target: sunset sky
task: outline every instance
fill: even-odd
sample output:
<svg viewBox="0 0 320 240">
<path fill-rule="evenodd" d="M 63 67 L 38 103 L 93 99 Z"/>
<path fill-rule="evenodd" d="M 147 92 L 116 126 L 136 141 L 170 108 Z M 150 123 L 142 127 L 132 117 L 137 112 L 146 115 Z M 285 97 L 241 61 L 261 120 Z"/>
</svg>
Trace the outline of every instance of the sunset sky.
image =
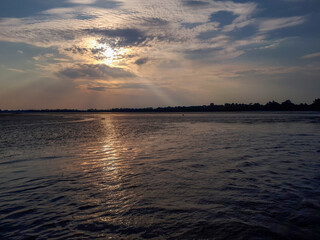
<svg viewBox="0 0 320 240">
<path fill-rule="evenodd" d="M 310 103 L 320 95 L 320 0 L 215 1 L 211 0 L 52 0 L 0 0 L 0 109 L 86 108 L 146 107 L 208 104 L 212 102 L 219 104 L 227 102 L 256 102 L 265 103 L 270 100 L 281 101 L 289 99 L 296 103 L 305 102 Z"/>
</svg>

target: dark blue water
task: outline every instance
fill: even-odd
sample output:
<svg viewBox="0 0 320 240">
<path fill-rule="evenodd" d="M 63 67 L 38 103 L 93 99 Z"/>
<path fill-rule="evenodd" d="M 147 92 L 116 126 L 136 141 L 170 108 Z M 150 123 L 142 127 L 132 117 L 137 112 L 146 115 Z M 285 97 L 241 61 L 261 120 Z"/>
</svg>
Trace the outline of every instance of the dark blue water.
<svg viewBox="0 0 320 240">
<path fill-rule="evenodd" d="M 208 114 L 112 114 L 36 114 L 0 115 L 0 239 L 320 239 L 320 114 L 312 113 L 237 113 L 223 114 Z"/>
</svg>

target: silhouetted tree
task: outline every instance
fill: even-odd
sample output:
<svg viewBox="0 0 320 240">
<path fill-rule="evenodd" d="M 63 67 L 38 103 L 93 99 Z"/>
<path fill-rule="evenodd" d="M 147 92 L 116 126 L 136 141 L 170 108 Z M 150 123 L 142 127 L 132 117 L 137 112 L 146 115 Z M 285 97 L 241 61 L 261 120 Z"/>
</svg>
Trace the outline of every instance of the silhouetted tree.
<svg viewBox="0 0 320 240">
<path fill-rule="evenodd" d="M 304 103 L 297 105 L 288 100 L 285 101 L 280 104 L 274 101 L 271 101 L 264 105 L 257 103 L 251 104 L 227 103 L 223 105 L 215 105 L 213 102 L 208 105 L 196 106 L 185 106 L 169 107 L 147 108 L 116 108 L 107 110 L 105 109 L 90 109 L 86 110 L 68 109 L 55 109 L 33 110 L 0 110 L 0 113 L 16 113 L 31 112 L 29 113 L 38 112 L 203 112 L 236 111 L 320 111 L 320 98 L 315 99 L 313 103 L 309 105 Z"/>
<path fill-rule="evenodd" d="M 280 110 L 281 105 L 278 103 L 274 101 L 270 102 L 268 102 L 265 106 L 265 110 L 277 111 Z"/>
<path fill-rule="evenodd" d="M 320 98 L 316 99 L 315 99 L 311 106 L 313 110 L 320 111 Z"/>
<path fill-rule="evenodd" d="M 252 110 L 254 111 L 258 111 L 263 110 L 263 106 L 262 105 L 258 103 L 254 103 L 252 106 Z"/>
<path fill-rule="evenodd" d="M 281 109 L 286 111 L 290 111 L 295 110 L 295 104 L 294 104 L 289 100 L 287 100 L 281 103 Z"/>
</svg>

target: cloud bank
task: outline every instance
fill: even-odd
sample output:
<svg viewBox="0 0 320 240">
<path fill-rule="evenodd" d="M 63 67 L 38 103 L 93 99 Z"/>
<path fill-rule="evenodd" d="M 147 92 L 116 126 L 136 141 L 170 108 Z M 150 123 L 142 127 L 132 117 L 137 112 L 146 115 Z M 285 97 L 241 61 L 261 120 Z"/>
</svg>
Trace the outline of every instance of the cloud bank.
<svg viewBox="0 0 320 240">
<path fill-rule="evenodd" d="M 270 76 L 269 70 L 277 72 L 277 78 L 282 74 L 289 74 L 286 68 L 292 71 L 294 63 L 292 59 L 281 57 L 289 53 L 284 46 L 298 41 L 293 29 L 309 24 L 310 12 L 298 11 L 283 8 L 284 15 L 273 13 L 279 5 L 257 1 L 172 0 L 116 0 L 60 0 L 48 3 L 31 0 L 28 5 L 33 6 L 32 11 L 25 5 L 25 12 L 13 14 L 12 9 L 0 10 L 0 41 L 19 45 L 24 44 L 36 48 L 38 52 L 29 57 L 35 64 L 30 69 L 38 74 L 45 75 L 46 79 L 66 79 L 73 82 L 72 86 L 85 92 L 87 90 L 104 93 L 116 89 L 138 89 L 135 93 L 146 90 L 145 95 L 173 99 L 175 94 L 180 96 L 175 99 L 183 99 L 187 102 L 191 102 L 190 92 L 197 92 L 198 102 L 206 101 L 221 88 L 236 88 L 235 78 L 241 79 L 244 74 L 249 78 L 260 75 Z M 319 49 L 310 49 L 311 54 L 299 54 L 298 59 L 316 59 L 319 55 Z M 281 6 L 290 6 L 303 3 L 292 1 L 281 1 Z M 19 66 L 8 66 L 9 72 L 22 73 Z M 274 59 L 281 59 L 281 66 L 274 66 Z M 26 49 L 20 48 L 20 55 L 26 55 Z M 5 1 L 0 6 L 10 6 L 9 2 Z M 51 53 L 41 53 L 44 49 L 50 49 Z M 123 91 L 124 94 L 134 94 L 130 92 Z M 224 86 L 216 87 L 223 82 Z"/>
</svg>

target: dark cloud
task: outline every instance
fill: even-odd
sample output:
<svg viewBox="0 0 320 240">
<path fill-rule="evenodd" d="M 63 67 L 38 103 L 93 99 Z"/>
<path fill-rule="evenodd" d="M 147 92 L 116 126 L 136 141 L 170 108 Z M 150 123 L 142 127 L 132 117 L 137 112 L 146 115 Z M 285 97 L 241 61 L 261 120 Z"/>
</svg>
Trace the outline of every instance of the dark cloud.
<svg viewBox="0 0 320 240">
<path fill-rule="evenodd" d="M 163 19 L 157 18 L 145 18 L 144 21 L 144 25 L 151 26 L 166 26 L 170 23 L 169 22 Z"/>
<path fill-rule="evenodd" d="M 190 0 L 186 0 L 188 1 L 183 1 L 183 3 L 185 6 L 194 7 L 203 7 L 209 5 L 209 3 L 204 1 Z"/>
<path fill-rule="evenodd" d="M 110 67 L 104 64 L 78 64 L 73 67 L 67 68 L 59 72 L 58 73 L 59 76 L 66 77 L 72 79 L 100 79 L 121 78 L 131 78 L 136 76 L 132 73 L 128 72 L 121 68 L 116 68 Z"/>
<path fill-rule="evenodd" d="M 137 65 L 143 65 L 147 63 L 149 59 L 147 58 L 141 58 L 135 61 L 136 66 Z"/>
<path fill-rule="evenodd" d="M 183 28 L 191 29 L 201 25 L 202 24 L 204 23 L 181 23 L 181 26 L 185 27 Z"/>
<path fill-rule="evenodd" d="M 109 88 L 103 87 L 89 87 L 86 89 L 90 90 L 95 91 L 105 91 Z"/>
<path fill-rule="evenodd" d="M 92 48 L 85 48 L 76 46 L 72 46 L 72 47 L 63 49 L 66 50 L 64 51 L 70 52 L 76 55 L 85 55 L 92 58 L 96 60 L 103 60 L 107 58 L 107 57 L 105 54 L 106 49 L 104 47 Z M 129 55 L 128 57 L 130 57 Z"/>
<path fill-rule="evenodd" d="M 104 91 L 112 89 L 148 89 L 149 87 L 148 85 L 139 83 L 123 83 L 119 84 L 111 84 L 107 86 L 102 86 L 94 87 L 88 86 L 87 89 L 93 91 Z"/>
<path fill-rule="evenodd" d="M 86 48 L 82 48 L 75 46 L 74 46 L 70 48 L 66 48 L 63 50 L 70 52 L 72 52 L 74 54 L 78 54 L 83 55 L 88 53 L 90 49 Z"/>
<path fill-rule="evenodd" d="M 79 14 L 75 16 L 75 19 L 82 20 L 90 20 L 98 18 L 97 16 L 91 15 Z"/>
<path fill-rule="evenodd" d="M 140 45 L 147 41 L 149 39 L 145 33 L 137 29 L 129 29 L 131 28 L 125 29 L 100 29 L 94 28 L 96 29 L 89 29 L 83 30 L 88 34 L 93 35 L 97 35 L 103 37 L 99 40 L 101 44 L 102 43 L 106 43 L 117 46 L 135 46 Z M 110 44 L 110 39 L 107 38 L 113 38 L 115 42 L 111 43 Z"/>
</svg>

